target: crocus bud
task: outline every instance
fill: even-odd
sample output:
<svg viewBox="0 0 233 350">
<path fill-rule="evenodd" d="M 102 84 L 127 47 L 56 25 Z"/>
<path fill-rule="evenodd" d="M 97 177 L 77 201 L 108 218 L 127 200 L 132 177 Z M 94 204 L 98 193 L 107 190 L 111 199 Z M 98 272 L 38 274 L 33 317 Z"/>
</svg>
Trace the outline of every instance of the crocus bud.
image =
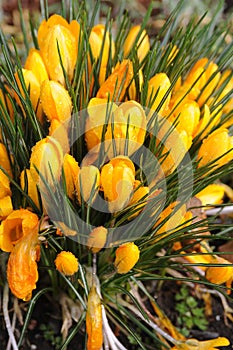
<svg viewBox="0 0 233 350">
<path fill-rule="evenodd" d="M 78 270 L 78 260 L 73 253 L 72 253 L 68 251 L 61 251 L 57 256 L 54 262 L 57 270 L 64 274 L 68 276 L 70 276 L 77 272 Z"/>
<path fill-rule="evenodd" d="M 25 301 L 29 301 L 32 295 L 32 291 L 36 288 L 36 283 L 38 279 L 38 273 L 37 262 L 40 257 L 40 248 L 38 238 L 38 226 L 28 233 L 28 235 L 23 237 L 14 247 L 11 253 L 8 261 L 7 270 L 7 278 L 11 291 L 16 297 Z"/>
<path fill-rule="evenodd" d="M 62 65 L 67 74 L 70 81 L 72 80 L 75 66 L 77 58 L 78 46 L 78 38 L 75 37 L 73 33 L 74 33 L 70 26 L 66 20 L 60 16 L 54 15 L 49 18 L 48 21 L 43 21 L 40 26 L 38 30 L 38 40 L 41 53 L 51 80 L 57 81 L 63 85 L 65 85 L 65 80 L 63 72 Z"/>
<path fill-rule="evenodd" d="M 206 103 L 208 99 L 216 87 L 218 83 L 220 78 L 220 73 L 216 71 L 218 71 L 218 67 L 215 63 L 211 61 L 209 63 L 208 58 L 201 58 L 201 59 L 197 61 L 190 71 L 186 79 L 186 82 L 191 85 L 195 83 L 195 85 L 201 92 L 201 94 L 198 100 L 199 105 L 201 106 L 205 103 Z"/>
<path fill-rule="evenodd" d="M 62 85 L 55 81 L 50 80 L 46 80 L 42 83 L 41 90 L 41 96 L 40 96 L 42 108 L 43 108 L 44 112 L 50 121 L 56 119 L 63 123 L 68 121 L 70 119 L 72 110 L 72 102 L 68 92 Z"/>
<path fill-rule="evenodd" d="M 116 66 L 112 73 L 107 79 L 100 87 L 100 88 L 97 93 L 96 97 L 99 98 L 104 98 L 116 101 L 121 101 L 123 98 L 129 85 L 132 80 L 134 75 L 132 62 L 129 60 L 124 60 Z"/>
<path fill-rule="evenodd" d="M 133 80 L 129 87 L 129 89 L 128 91 L 130 100 L 137 100 L 137 94 L 142 90 L 144 79 L 142 69 L 139 69 L 138 74 L 138 85 L 137 87 L 136 80 L 136 76 Z"/>
<path fill-rule="evenodd" d="M 12 176 L 12 173 L 11 166 L 8 154 L 6 147 L 3 143 L 0 142 L 0 164 L 3 169 L 11 176 Z"/>
<path fill-rule="evenodd" d="M 105 199 L 108 201 L 108 208 L 111 213 L 117 212 L 124 208 L 128 203 L 133 190 L 134 183 L 135 179 L 135 171 L 134 166 L 131 160 L 127 157 L 120 156 L 114 158 L 108 163 L 103 166 L 101 172 L 101 189 L 103 190 Z"/>
<path fill-rule="evenodd" d="M 86 121 L 85 130 L 85 142 L 86 140 L 88 150 L 90 150 L 101 143 L 102 137 L 103 129 L 106 125 L 111 119 L 112 113 L 119 107 L 114 103 L 108 102 L 107 99 L 97 98 L 92 98 L 89 102 L 87 109 L 88 113 L 88 117 Z"/>
<path fill-rule="evenodd" d="M 197 102 L 191 100 L 187 100 L 187 101 L 176 108 L 173 114 L 172 118 L 168 118 L 171 122 L 171 119 L 177 123 L 176 128 L 178 132 L 182 132 L 184 129 L 187 133 L 187 134 L 192 136 L 198 125 L 200 117 L 200 108 Z"/>
<path fill-rule="evenodd" d="M 219 184 L 210 184 L 194 196 L 201 200 L 202 205 L 204 206 L 212 204 L 220 204 L 223 202 L 223 198 L 225 193 L 225 191 L 224 187 Z M 205 208 L 209 210 L 209 206 Z"/>
<path fill-rule="evenodd" d="M 37 207 L 40 208 L 38 195 L 38 191 L 36 183 L 33 179 L 31 173 L 29 169 L 26 169 L 21 172 L 20 180 L 21 188 L 25 191 L 27 188 L 27 193 Z"/>
<path fill-rule="evenodd" d="M 116 269 L 118 273 L 123 274 L 124 274 L 130 271 L 135 265 L 139 259 L 140 253 L 139 248 L 133 242 L 129 242 L 121 245 L 116 249 L 116 256 L 114 264 Z"/>
<path fill-rule="evenodd" d="M 129 203 L 128 206 L 133 206 L 132 209 L 133 212 L 128 219 L 131 219 L 138 215 L 146 204 L 147 199 L 149 192 L 149 187 L 147 186 L 142 186 L 141 182 L 137 180 L 135 180 L 134 187 L 134 191 Z"/>
<path fill-rule="evenodd" d="M 29 70 L 33 72 L 37 79 L 40 84 L 41 85 L 43 81 L 49 79 L 47 71 L 42 57 L 39 50 L 32 48 L 30 50 L 24 66 L 24 68 Z"/>
<path fill-rule="evenodd" d="M 14 210 L 6 219 L 1 222 L 0 229 L 0 247 L 3 251 L 10 252 L 13 248 L 15 244 L 22 240 L 22 238 L 28 236 L 32 231 L 37 230 L 38 223 L 39 221 L 37 215 L 25 209 L 20 209 L 18 210 Z"/>
<path fill-rule="evenodd" d="M 63 162 L 63 153 L 62 149 L 60 145 L 54 138 L 47 136 L 47 137 L 37 142 L 35 146 L 32 149 L 30 161 L 30 169 L 31 175 L 36 184 L 38 184 L 40 180 L 40 175 L 43 176 L 50 186 L 53 187 L 54 181 L 59 181 L 61 175 L 61 171 Z"/>
<path fill-rule="evenodd" d="M 111 119 L 108 126 L 107 131 L 105 135 L 105 146 L 106 152 L 110 159 L 114 154 L 115 151 L 117 155 L 126 154 L 129 156 L 139 149 L 144 142 L 146 133 L 146 116 L 144 111 L 141 105 L 135 101 L 128 101 L 123 103 L 115 110 Z"/>
<path fill-rule="evenodd" d="M 74 157 L 69 154 L 65 154 L 64 159 L 63 165 L 65 180 L 66 185 L 66 189 L 68 196 L 68 197 L 73 198 L 75 194 L 75 185 L 77 181 L 79 172 L 80 170 L 78 163 L 74 158 Z"/>
<path fill-rule="evenodd" d="M 104 83 L 105 79 L 107 66 L 109 58 L 110 55 L 113 58 L 115 51 L 115 46 L 114 41 L 110 39 L 110 36 L 108 30 L 105 34 L 105 26 L 101 24 L 98 24 L 92 28 L 89 39 L 89 42 L 91 50 L 94 60 L 100 59 L 99 58 L 101 53 L 101 60 L 99 76 L 99 84 L 101 85 Z M 103 42 L 104 39 L 104 44 Z"/>
<path fill-rule="evenodd" d="M 2 220 L 6 218 L 13 210 L 13 207 L 11 198 L 9 195 L 2 198 L 0 198 L 0 220 Z M 0 245 L 1 247 L 1 243 Z"/>
<path fill-rule="evenodd" d="M 7 196 L 11 196 L 10 182 L 8 177 L 6 176 L 2 170 L 0 170 L 0 199 L 1 199 Z"/>
<path fill-rule="evenodd" d="M 208 281 L 215 284 L 221 284 L 226 283 L 227 288 L 228 287 L 232 287 L 231 286 L 233 279 L 233 266 L 229 266 L 230 262 L 223 258 L 218 256 L 214 256 L 216 257 L 212 257 L 211 263 L 214 264 L 221 264 L 221 266 L 210 266 L 207 268 L 205 276 Z"/>
<path fill-rule="evenodd" d="M 201 167 L 206 165 L 211 162 L 216 161 L 212 164 L 215 169 L 216 168 L 220 167 L 227 163 L 233 159 L 233 136 L 228 136 L 228 130 L 223 128 L 218 128 L 207 137 L 203 141 L 198 153 L 198 159 L 199 161 L 198 166 Z M 229 152 L 226 154 L 224 153 Z"/>
<path fill-rule="evenodd" d="M 103 333 L 102 316 L 101 301 L 95 285 L 93 285 L 90 290 L 88 297 L 87 305 L 86 322 L 87 344 L 87 350 L 101 350 L 103 342 Z"/>
<path fill-rule="evenodd" d="M 26 69 L 22 69 L 22 73 L 23 77 L 26 87 L 29 92 L 29 95 L 32 106 L 34 111 L 35 111 L 38 118 L 41 123 L 42 121 L 42 110 L 39 101 L 41 89 L 40 91 L 40 84 L 35 74 L 30 70 Z M 16 74 L 15 72 L 15 77 L 18 87 L 23 98 L 25 98 L 25 93 L 22 86 L 19 76 L 18 71 Z M 25 109 L 20 99 L 20 98 L 16 92 L 14 92 L 14 96 L 17 102 L 23 110 L 25 115 Z"/>
<path fill-rule="evenodd" d="M 196 127 L 193 134 L 193 138 L 199 135 L 199 137 L 204 138 L 208 132 L 210 119 L 211 117 L 210 110 L 207 104 L 205 104 L 201 115 L 200 114 L 201 120 L 200 118 L 199 122 Z M 207 127 L 208 125 L 208 129 Z"/>
<path fill-rule="evenodd" d="M 68 134 L 67 128 L 68 126 L 68 124 L 60 122 L 60 121 L 56 119 L 52 119 L 50 124 L 49 131 L 49 136 L 53 137 L 56 141 L 58 141 L 62 148 L 64 154 L 69 153 L 70 149 Z"/>
<path fill-rule="evenodd" d="M 180 202 L 173 202 L 165 208 L 159 216 L 158 220 L 154 226 L 154 228 L 158 228 L 155 233 L 155 236 L 159 238 L 157 239 L 156 237 L 155 241 L 173 233 L 174 232 L 178 230 L 183 226 L 185 226 L 186 222 L 192 218 L 192 216 L 191 212 L 188 212 L 185 204 L 180 206 Z"/>
<path fill-rule="evenodd" d="M 87 242 L 88 249 L 89 248 L 92 252 L 93 253 L 98 253 L 104 246 L 106 242 L 107 234 L 108 232 L 106 228 L 102 226 L 100 226 L 95 228 L 94 228 L 89 235 Z"/>
<path fill-rule="evenodd" d="M 187 133 L 184 129 L 180 132 L 175 128 L 168 122 L 164 122 L 161 118 L 162 125 L 158 132 L 157 137 L 158 143 L 161 142 L 163 143 L 162 151 L 159 157 L 160 163 L 161 163 L 161 167 L 160 171 L 167 175 L 173 172 L 178 166 L 184 157 L 186 153 L 191 146 L 192 142 L 192 136 L 187 134 Z"/>
<path fill-rule="evenodd" d="M 147 30 L 143 30 L 137 40 L 136 42 L 136 39 L 138 35 L 141 28 L 138 24 L 137 26 L 133 26 L 130 30 L 125 40 L 124 45 L 124 57 L 127 58 L 133 47 L 136 45 L 137 49 L 137 55 L 140 63 L 145 57 L 150 49 L 150 44 L 149 37 L 146 31 Z"/>
<path fill-rule="evenodd" d="M 90 166 L 84 166 L 80 169 L 77 182 L 76 183 L 77 194 L 79 203 L 81 204 L 82 200 L 83 199 L 86 203 L 90 202 L 92 203 L 95 199 L 98 193 L 98 189 L 100 184 L 100 176 L 99 169 L 92 165 L 88 165 Z"/>
<path fill-rule="evenodd" d="M 147 106 L 151 106 L 150 107 L 154 112 L 155 110 L 161 114 L 166 109 L 168 105 L 170 100 L 171 95 L 170 91 L 169 94 L 168 91 L 171 85 L 170 81 L 168 77 L 165 73 L 157 73 L 150 79 L 148 83 L 147 102 Z M 166 97 L 164 96 L 168 93 Z M 163 98 L 164 100 L 162 104 L 162 102 Z"/>
</svg>

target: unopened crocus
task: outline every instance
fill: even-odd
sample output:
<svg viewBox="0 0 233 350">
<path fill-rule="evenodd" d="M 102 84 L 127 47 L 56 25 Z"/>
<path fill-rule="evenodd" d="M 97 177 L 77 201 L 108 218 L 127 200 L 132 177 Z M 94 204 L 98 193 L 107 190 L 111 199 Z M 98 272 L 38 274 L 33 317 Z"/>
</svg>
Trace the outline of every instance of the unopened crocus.
<svg viewBox="0 0 233 350">
<path fill-rule="evenodd" d="M 0 199 L 0 220 L 5 219 L 13 210 L 13 208 L 11 196 L 8 195 Z"/>
<path fill-rule="evenodd" d="M 62 166 L 63 162 L 63 151 L 59 143 L 53 138 L 47 135 L 47 137 L 39 141 L 33 146 L 31 155 L 30 160 L 30 168 L 31 176 L 37 185 L 41 180 L 41 185 L 45 179 L 48 183 L 53 188 L 54 180 L 57 181 L 60 179 Z M 43 181 L 40 177 L 44 177 Z"/>
<path fill-rule="evenodd" d="M 1 169 L 0 172 L 0 199 L 1 199 L 9 195 L 11 195 L 10 183 L 9 179 L 4 173 Z"/>
<path fill-rule="evenodd" d="M 22 171 L 20 177 L 20 184 L 23 191 L 27 190 L 27 193 L 28 195 L 37 207 L 38 208 L 40 208 L 38 193 L 38 189 L 35 181 L 33 180 L 30 169 L 26 169 Z"/>
<path fill-rule="evenodd" d="M 103 342 L 103 334 L 102 317 L 101 300 L 95 285 L 93 285 L 90 290 L 88 297 L 87 303 L 86 322 L 87 344 L 87 350 L 101 350 Z"/>
<path fill-rule="evenodd" d="M 55 261 L 54 262 L 57 270 L 65 275 L 70 276 L 77 272 L 78 270 L 78 260 L 72 252 L 66 251 L 61 251 L 56 257 Z"/>
<path fill-rule="evenodd" d="M 223 198 L 225 193 L 225 191 L 224 187 L 219 184 L 210 184 L 202 190 L 195 195 L 198 199 L 200 199 L 203 206 L 209 205 L 220 204 L 223 202 Z M 206 207 L 207 210 L 210 207 Z"/>
<path fill-rule="evenodd" d="M 32 291 L 36 288 L 36 283 L 38 280 L 38 273 L 37 262 L 40 257 L 40 249 L 38 237 L 38 225 L 29 231 L 21 240 L 16 243 L 11 252 L 9 258 L 7 268 L 7 278 L 11 291 L 16 297 L 25 301 L 29 301 L 32 295 Z"/>
<path fill-rule="evenodd" d="M 233 136 L 229 136 L 227 129 L 223 128 L 218 128 L 202 141 L 202 145 L 199 149 L 198 156 L 199 163 L 198 164 L 199 167 L 203 167 L 211 162 L 215 162 L 212 164 L 213 168 L 217 168 L 222 166 L 227 163 L 233 159 Z M 229 152 L 226 154 L 224 153 Z"/>
<path fill-rule="evenodd" d="M 24 80 L 27 91 L 28 91 L 30 100 L 34 111 L 35 111 L 39 121 L 43 123 L 42 115 L 43 117 L 43 112 L 40 103 L 40 94 L 41 92 L 40 83 L 37 78 L 35 74 L 30 70 L 22 68 L 21 73 L 20 75 L 18 71 L 15 73 L 15 77 L 18 88 L 20 93 L 23 99 L 24 97 L 24 100 L 26 96 L 22 85 L 20 76 L 21 75 Z M 26 115 L 25 108 L 22 102 L 21 98 L 14 90 L 14 97 L 16 101 L 21 107 L 25 115 Z"/>
<path fill-rule="evenodd" d="M 130 271 L 135 265 L 139 259 L 140 255 L 140 251 L 137 245 L 136 245 L 132 242 L 128 242 L 119 246 L 116 250 L 116 257 L 114 263 L 116 269 L 119 274 L 124 274 Z"/>
<path fill-rule="evenodd" d="M 0 165 L 11 177 L 12 175 L 12 173 L 10 160 L 6 147 L 3 143 L 0 142 Z"/>
<path fill-rule="evenodd" d="M 22 238 L 27 236 L 33 231 L 37 229 L 38 223 L 38 219 L 37 215 L 33 213 L 26 209 L 18 209 L 20 210 L 15 210 L 2 221 L 0 227 L 0 247 L 3 251 L 10 252 L 17 243 L 22 240 Z"/>
<path fill-rule="evenodd" d="M 105 227 L 101 226 L 97 226 L 99 227 L 95 227 L 90 233 L 87 240 L 87 244 L 88 248 L 93 252 L 91 253 L 98 253 L 104 246 L 106 242 L 108 231 Z"/>
<path fill-rule="evenodd" d="M 175 232 L 186 225 L 186 222 L 192 218 L 191 212 L 187 211 L 186 205 L 185 204 L 181 205 L 180 204 L 179 202 L 173 202 L 167 206 L 162 212 L 159 216 L 159 217 L 154 227 L 156 229 L 155 233 L 155 237 L 163 238 Z"/>
<path fill-rule="evenodd" d="M 115 51 L 115 46 L 114 42 L 110 37 L 110 33 L 108 32 L 103 24 L 98 24 L 92 28 L 91 33 L 90 31 L 89 41 L 91 52 L 94 60 L 98 60 L 101 54 L 101 60 L 99 74 L 99 83 L 101 86 L 104 82 L 106 78 L 106 72 L 109 59 L 109 56 L 113 58 Z M 90 66 L 89 69 L 90 71 Z"/>
<path fill-rule="evenodd" d="M 219 338 L 211 339 L 212 340 L 199 341 L 196 339 L 187 339 L 186 341 L 182 342 L 177 342 L 177 345 L 170 350 L 218 350 L 218 348 L 224 346 L 228 346 L 230 343 L 228 339 L 224 337 L 217 337 Z"/>
<path fill-rule="evenodd" d="M 136 25 L 131 28 L 125 40 L 124 45 L 124 56 L 126 59 L 132 50 L 134 46 L 135 48 L 136 46 L 137 54 L 139 62 L 143 61 L 143 60 L 148 53 L 150 49 L 150 44 L 149 37 L 145 29 L 141 31 L 141 32 L 140 36 L 139 34 L 141 27 L 140 25 Z"/>
<path fill-rule="evenodd" d="M 38 30 L 38 41 L 41 53 L 47 69 L 50 79 L 58 82 L 65 86 L 65 79 L 63 69 L 64 68 L 70 82 L 73 78 L 73 74 L 77 58 L 78 48 L 78 38 L 74 34 L 73 28 L 65 19 L 58 15 L 53 15 L 46 21 L 44 20 L 41 24 Z M 76 26 L 79 27 L 78 22 Z"/>
<path fill-rule="evenodd" d="M 56 119 L 63 123 L 67 123 L 71 116 L 72 108 L 72 103 L 71 98 L 67 90 L 59 83 L 55 81 L 51 80 L 45 80 L 41 86 L 41 94 L 40 98 L 42 107 L 44 112 L 49 120 L 51 121 L 54 119 Z"/>
<path fill-rule="evenodd" d="M 149 194 L 149 187 L 147 186 L 143 186 L 141 182 L 139 180 L 135 180 L 134 187 L 134 191 L 128 205 L 130 208 L 132 205 L 132 209 L 131 209 L 133 213 L 130 215 L 128 219 L 131 219 L 138 215 L 142 210 L 145 205 L 146 205 L 148 196 Z"/>
<path fill-rule="evenodd" d="M 40 84 L 41 85 L 44 80 L 49 79 L 48 75 L 43 59 L 39 50 L 32 48 L 31 48 L 28 55 L 25 63 L 24 68 L 33 72 L 37 79 Z"/>
<path fill-rule="evenodd" d="M 182 132 L 184 130 L 188 133 L 186 134 L 193 136 L 194 132 L 196 129 L 198 125 L 200 117 L 200 108 L 197 102 L 190 100 L 188 100 L 176 108 L 172 116 L 169 120 L 177 123 L 176 128 L 178 132 Z"/>
<path fill-rule="evenodd" d="M 162 174 L 168 175 L 174 171 L 179 165 L 187 152 L 191 146 L 192 142 L 192 136 L 187 134 L 186 130 L 179 131 L 175 128 L 174 128 L 173 124 L 166 120 L 161 119 L 161 126 L 158 131 L 157 136 L 157 145 L 161 144 L 162 148 L 162 151 L 159 157 L 159 161 L 161 166 L 159 173 L 159 177 L 164 175 Z"/>
<path fill-rule="evenodd" d="M 133 65 L 131 61 L 127 59 L 126 59 L 119 63 L 117 64 L 112 73 L 107 79 L 100 87 L 100 88 L 97 93 L 96 97 L 99 98 L 104 98 L 116 101 L 122 101 L 122 100 L 125 95 L 126 91 L 134 76 Z"/>
<path fill-rule="evenodd" d="M 100 98 L 92 98 L 89 102 L 87 109 L 88 114 L 88 118 L 86 119 L 85 132 L 85 139 L 87 146 L 88 150 L 90 150 L 98 145 L 100 145 L 102 138 L 103 129 L 106 128 L 108 123 L 111 119 L 112 113 L 118 108 L 117 104 L 110 102 L 106 99 Z"/>
<path fill-rule="evenodd" d="M 124 154 L 129 156 L 139 149 L 144 142 L 146 133 L 146 116 L 144 111 L 141 105 L 135 101 L 128 101 L 121 104 L 114 112 L 108 126 L 105 136 L 105 149 L 110 159 L 114 155 L 119 155 Z"/>
<path fill-rule="evenodd" d="M 0 109 L 1 113 L 3 117 L 7 119 L 8 114 L 13 123 L 14 119 L 14 111 L 11 100 L 10 99 L 6 93 L 1 89 L 0 90 L 0 102 L 1 100 Z M 7 89 L 10 93 L 11 90 L 6 87 L 6 91 Z M 0 133 L 0 141 L 1 139 L 1 131 Z"/>
<path fill-rule="evenodd" d="M 210 123 L 211 115 L 209 106 L 206 104 L 205 104 L 202 109 L 202 114 L 201 112 L 199 122 L 197 125 L 193 133 L 193 137 L 199 136 L 199 138 L 203 139 L 208 133 L 210 126 L 211 128 Z"/>
<path fill-rule="evenodd" d="M 146 103 L 153 111 L 157 111 L 158 113 L 162 114 L 163 112 L 167 107 L 169 103 L 171 96 L 171 92 L 168 92 L 170 88 L 171 85 L 170 80 L 166 74 L 164 73 L 157 73 L 149 80 L 148 84 L 147 99 Z"/>
<path fill-rule="evenodd" d="M 133 80 L 129 87 L 128 92 L 130 101 L 131 100 L 137 100 L 138 98 L 137 94 L 142 91 L 143 84 L 144 82 L 144 78 L 143 74 L 142 69 L 139 69 L 137 74 L 135 75 Z"/>
<path fill-rule="evenodd" d="M 61 146 L 64 154 L 67 153 L 69 153 L 70 149 L 68 133 L 68 127 L 69 123 L 63 123 L 61 122 L 57 119 L 52 119 L 50 123 L 49 130 L 49 136 L 50 136 L 57 140 Z"/>
<path fill-rule="evenodd" d="M 66 182 L 66 189 L 68 197 L 73 198 L 75 195 L 75 185 L 77 181 L 80 169 L 78 163 L 73 156 L 69 154 L 65 154 L 64 159 L 63 165 L 65 184 Z"/>
<path fill-rule="evenodd" d="M 106 164 L 102 167 L 101 174 L 101 188 L 104 193 L 104 197 L 108 203 L 108 208 L 111 213 L 117 212 L 123 209 L 128 203 L 132 193 L 135 179 L 135 172 L 134 165 L 128 157 L 119 156 L 112 159 Z"/>
<path fill-rule="evenodd" d="M 220 72 L 218 72 L 218 65 L 213 62 L 208 60 L 208 58 L 204 57 L 197 61 L 190 71 L 186 79 L 186 82 L 191 85 L 194 84 L 201 92 L 201 94 L 198 100 L 199 105 L 202 106 L 203 104 L 208 102 L 208 98 L 209 98 L 216 87 L 219 81 L 220 77 Z"/>
<path fill-rule="evenodd" d="M 215 264 L 220 265 L 218 266 L 209 266 L 206 270 L 205 276 L 208 281 L 215 284 L 221 284 L 226 283 L 226 287 L 230 289 L 233 279 L 233 265 L 227 260 L 219 256 L 212 256 L 210 263 L 214 265 Z M 230 291 L 227 292 L 230 293 Z"/>
<path fill-rule="evenodd" d="M 88 165 L 90 166 L 82 166 L 79 172 L 78 177 L 76 184 L 77 194 L 79 203 L 81 204 L 82 200 L 86 203 L 92 203 L 95 199 L 98 193 L 98 191 L 100 184 L 100 173 L 98 168 L 92 165 Z"/>
</svg>

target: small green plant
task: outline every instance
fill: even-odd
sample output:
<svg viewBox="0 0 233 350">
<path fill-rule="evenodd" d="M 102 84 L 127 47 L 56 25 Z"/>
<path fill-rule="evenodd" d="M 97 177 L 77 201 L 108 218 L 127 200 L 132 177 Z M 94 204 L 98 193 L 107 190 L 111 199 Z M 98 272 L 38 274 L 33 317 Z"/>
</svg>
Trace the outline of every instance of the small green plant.
<svg viewBox="0 0 233 350">
<path fill-rule="evenodd" d="M 42 331 L 44 339 L 50 343 L 53 347 L 56 350 L 60 349 L 61 347 L 62 341 L 62 337 L 60 335 L 56 335 L 53 329 L 47 325 L 45 324 L 41 324 L 40 326 L 40 330 Z"/>
<path fill-rule="evenodd" d="M 192 296 L 190 294 L 189 288 L 185 285 L 183 285 L 180 290 L 175 296 L 175 300 L 178 302 L 175 307 L 176 311 L 178 312 L 178 316 L 177 320 L 180 327 L 180 331 L 184 336 L 188 336 L 191 330 L 195 327 L 203 331 L 207 329 L 208 323 L 207 319 L 205 317 L 204 311 L 204 307 L 200 306 L 197 300 Z"/>
</svg>

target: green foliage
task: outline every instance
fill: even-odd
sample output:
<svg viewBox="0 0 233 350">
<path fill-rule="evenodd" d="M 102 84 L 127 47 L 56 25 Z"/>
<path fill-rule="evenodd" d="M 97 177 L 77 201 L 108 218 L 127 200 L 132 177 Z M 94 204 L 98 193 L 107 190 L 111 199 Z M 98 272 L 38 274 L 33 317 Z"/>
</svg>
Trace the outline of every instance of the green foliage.
<svg viewBox="0 0 233 350">
<path fill-rule="evenodd" d="M 200 302 L 195 297 L 190 295 L 190 289 L 184 283 L 181 287 L 179 292 L 175 295 L 175 299 L 177 302 L 174 309 L 178 312 L 177 321 L 181 333 L 185 336 L 189 336 L 190 332 L 193 328 L 197 328 L 204 331 L 208 328 L 208 322 L 205 316 L 204 311 L 204 307 L 200 306 Z"/>
<path fill-rule="evenodd" d="M 56 334 L 54 330 L 50 325 L 50 327 L 46 324 L 41 324 L 39 328 L 39 329 L 42 333 L 44 339 L 50 343 L 54 350 L 58 350 L 61 349 L 62 339 L 61 335 L 56 335 Z"/>
</svg>

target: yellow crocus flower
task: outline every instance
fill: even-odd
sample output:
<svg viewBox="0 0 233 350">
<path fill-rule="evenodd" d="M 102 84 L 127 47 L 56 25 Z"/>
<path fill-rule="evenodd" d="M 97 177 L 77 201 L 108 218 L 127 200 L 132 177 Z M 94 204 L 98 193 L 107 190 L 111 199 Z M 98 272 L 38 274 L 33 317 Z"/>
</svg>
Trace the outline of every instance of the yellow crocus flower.
<svg viewBox="0 0 233 350">
<path fill-rule="evenodd" d="M 119 63 L 117 64 L 112 73 L 107 79 L 100 87 L 100 88 L 97 93 L 96 97 L 99 98 L 104 98 L 116 101 L 122 101 L 127 89 L 133 78 L 134 74 L 133 69 L 133 65 L 131 61 L 127 59 L 126 59 Z"/>
<path fill-rule="evenodd" d="M 228 135 L 228 130 L 224 128 L 218 128 L 202 141 L 202 145 L 199 149 L 198 156 L 199 163 L 198 166 L 200 167 L 204 166 L 213 161 L 216 161 L 213 163 L 213 167 L 216 168 L 220 167 L 227 163 L 233 159 L 233 137 Z M 229 152 L 226 154 L 224 153 Z"/>
<path fill-rule="evenodd" d="M 59 143 L 53 137 L 47 136 L 47 137 L 39 141 L 33 146 L 31 155 L 30 160 L 30 169 L 31 175 L 36 184 L 39 184 L 40 178 L 40 173 L 42 177 L 43 176 L 50 186 L 54 187 L 54 178 L 56 182 L 60 179 L 62 166 L 63 162 L 63 158 L 64 156 L 63 151 Z"/>
<path fill-rule="evenodd" d="M 94 228 L 89 235 L 87 240 L 87 244 L 88 248 L 93 252 L 91 253 L 98 253 L 104 246 L 106 242 L 108 231 L 105 227 L 101 226 Z"/>
<path fill-rule="evenodd" d="M 88 295 L 87 305 L 86 322 L 87 344 L 87 350 L 101 350 L 103 342 L 103 334 L 102 317 L 101 300 L 95 285 L 92 285 L 92 286 Z"/>
<path fill-rule="evenodd" d="M 105 26 L 101 24 L 98 24 L 92 28 L 89 38 L 89 42 L 91 50 L 94 60 L 95 60 L 99 59 L 100 53 L 102 53 L 101 60 L 99 76 L 99 84 L 102 85 L 106 79 L 106 72 L 108 61 L 110 56 L 113 58 L 115 51 L 115 46 L 114 41 L 110 39 L 110 35 L 108 31 L 105 34 Z M 89 65 L 91 64 L 89 59 Z M 91 70 L 90 68 L 89 66 L 89 70 Z M 104 39 L 104 44 L 103 42 Z"/>
<path fill-rule="evenodd" d="M 131 28 L 125 40 L 124 45 L 124 57 L 127 58 L 135 44 L 137 48 L 137 55 L 140 63 L 143 60 L 148 53 L 150 49 L 150 44 L 149 37 L 145 29 L 143 30 L 137 40 L 138 41 L 135 41 L 141 28 L 141 26 L 140 25 L 136 25 Z"/>
<path fill-rule="evenodd" d="M 139 149 L 144 142 L 146 133 L 146 126 L 147 122 L 145 113 L 141 105 L 135 101 L 128 101 L 121 104 L 114 112 L 112 118 L 109 122 L 107 130 L 105 136 L 105 149 L 110 159 L 114 154 L 114 150 L 116 151 L 117 155 L 126 154 L 129 156 Z"/>
<path fill-rule="evenodd" d="M 41 94 L 40 98 L 42 107 L 44 112 L 50 121 L 56 119 L 63 123 L 68 123 L 71 116 L 72 108 L 72 103 L 71 98 L 67 90 L 59 83 L 55 81 L 51 80 L 44 80 L 41 86 Z"/>
<path fill-rule="evenodd" d="M 171 85 L 170 81 L 168 77 L 165 73 L 157 73 L 149 80 L 148 85 L 147 100 L 146 102 L 147 106 L 150 105 L 150 107 L 154 112 L 155 110 L 161 114 L 163 113 L 163 112 L 167 107 L 169 103 L 171 97 L 171 93 L 170 91 L 162 104 L 161 103 L 163 99 L 165 95 L 168 91 Z M 160 107 L 158 111 L 158 108 L 160 104 L 162 105 Z"/>
<path fill-rule="evenodd" d="M 64 175 L 65 177 L 66 189 L 68 197 L 73 198 L 75 194 L 75 185 L 77 181 L 80 169 L 78 163 L 75 159 L 74 157 L 69 154 L 65 154 L 63 162 Z"/>
<path fill-rule="evenodd" d="M 37 215 L 33 213 L 26 209 L 18 209 L 20 210 L 15 210 L 8 215 L 1 223 L 0 228 L 0 247 L 3 251 L 10 252 L 17 243 L 22 240 L 22 238 L 29 235 L 32 230 L 37 229 L 39 221 Z"/>
<path fill-rule="evenodd" d="M 114 263 L 116 269 L 119 274 L 124 274 L 130 271 L 135 265 L 139 259 L 140 255 L 140 251 L 137 245 L 136 245 L 132 242 L 128 242 L 119 246 L 116 250 L 116 257 Z"/>
<path fill-rule="evenodd" d="M 23 68 L 21 72 L 22 72 L 23 77 L 26 87 L 29 92 L 29 95 L 30 99 L 33 109 L 36 113 L 38 119 L 42 124 L 43 120 L 43 112 L 40 103 L 39 104 L 40 98 L 41 89 L 40 87 L 40 83 L 37 78 L 37 77 L 33 72 L 33 71 L 26 69 Z M 15 75 L 16 82 L 18 86 L 20 93 L 21 94 L 24 99 L 25 97 L 25 93 L 22 86 L 19 76 L 19 72 L 16 72 Z M 24 114 L 25 114 L 25 107 L 24 107 L 18 94 L 14 91 L 13 95 L 16 101 L 22 109 Z"/>
<path fill-rule="evenodd" d="M 32 295 L 32 291 L 36 288 L 36 283 L 38 279 L 38 275 L 37 262 L 40 257 L 40 249 L 38 237 L 38 227 L 36 226 L 28 232 L 28 234 L 22 238 L 19 242 L 15 244 L 10 254 L 7 267 L 7 278 L 11 291 L 16 297 L 25 301 L 29 301 Z"/>
<path fill-rule="evenodd" d="M 73 79 L 73 75 L 76 62 L 77 58 L 78 48 L 78 37 L 74 36 L 75 31 L 78 36 L 79 34 L 76 30 L 74 25 L 69 24 L 65 19 L 58 15 L 53 15 L 46 21 L 44 20 L 41 24 L 38 30 L 38 41 L 40 49 L 41 54 L 45 63 L 50 79 L 58 82 L 65 86 L 65 78 L 63 72 L 62 65 L 66 72 L 70 81 Z M 76 27 L 79 27 L 79 24 L 76 24 Z M 59 60 L 61 55 L 61 61 Z"/>
<path fill-rule="evenodd" d="M 83 199 L 85 203 L 88 203 L 89 201 L 93 202 L 98 194 L 98 190 L 100 185 L 100 173 L 98 168 L 93 165 L 89 165 L 87 166 L 82 166 L 80 170 L 79 171 L 78 178 L 76 183 L 77 195 L 79 203 L 81 204 L 82 200 Z"/>
<path fill-rule="evenodd" d="M 29 70 L 33 72 L 37 79 L 40 84 L 41 85 L 44 80 L 49 79 L 46 67 L 45 66 L 43 59 L 39 50 L 32 48 L 31 48 L 28 55 L 25 63 L 24 68 Z"/>
<path fill-rule="evenodd" d="M 71 276 L 78 271 L 78 260 L 73 253 L 72 253 L 68 251 L 61 251 L 56 257 L 55 261 L 54 262 L 57 270 L 64 274 L 68 276 Z"/>
<path fill-rule="evenodd" d="M 120 156 L 114 158 L 108 163 L 103 166 L 101 172 L 101 189 L 103 190 L 105 199 L 108 201 L 108 208 L 111 213 L 117 212 L 123 209 L 128 203 L 133 190 L 134 183 L 135 179 L 135 171 L 134 166 L 130 159 L 126 157 Z"/>
</svg>

